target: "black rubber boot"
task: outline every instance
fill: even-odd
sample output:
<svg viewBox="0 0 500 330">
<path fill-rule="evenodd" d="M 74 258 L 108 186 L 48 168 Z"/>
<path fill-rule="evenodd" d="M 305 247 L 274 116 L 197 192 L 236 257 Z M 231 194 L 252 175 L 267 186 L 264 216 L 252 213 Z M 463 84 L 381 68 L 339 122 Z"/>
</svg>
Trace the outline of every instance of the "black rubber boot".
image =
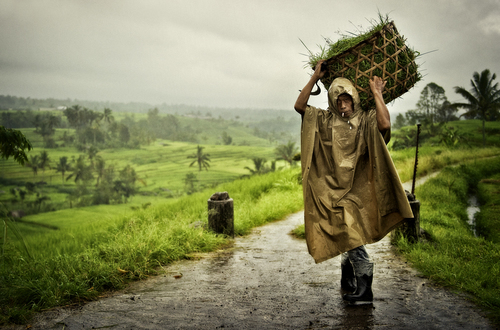
<svg viewBox="0 0 500 330">
<path fill-rule="evenodd" d="M 373 279 L 373 275 L 364 275 L 360 276 L 356 276 L 357 286 L 356 291 L 352 294 L 347 294 L 343 296 L 343 299 L 350 302 L 365 301 L 373 301 L 372 283 Z"/>
<path fill-rule="evenodd" d="M 352 265 L 350 261 L 346 259 L 346 262 L 341 264 L 341 288 L 346 291 L 349 292 L 355 292 L 356 288 L 356 280 L 354 274 L 354 270 Z"/>
</svg>

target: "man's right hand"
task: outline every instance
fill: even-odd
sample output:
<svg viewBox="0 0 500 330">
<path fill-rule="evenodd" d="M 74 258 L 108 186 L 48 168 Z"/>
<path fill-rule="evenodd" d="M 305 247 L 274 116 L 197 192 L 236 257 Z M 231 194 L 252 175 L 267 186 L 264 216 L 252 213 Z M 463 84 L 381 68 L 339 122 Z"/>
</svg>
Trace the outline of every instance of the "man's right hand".
<svg viewBox="0 0 500 330">
<path fill-rule="evenodd" d="M 326 60 L 321 60 L 316 64 L 315 69 L 313 75 L 316 79 L 316 81 L 315 82 L 320 79 L 326 74 L 326 70 L 321 71 L 322 65 Z"/>
<path fill-rule="evenodd" d="M 311 93 L 313 87 L 319 79 L 320 79 L 326 74 L 326 70 L 322 71 L 321 68 L 322 63 L 326 61 L 321 59 L 316 65 L 314 71 L 309 81 L 306 85 L 301 91 L 299 95 L 295 104 L 294 109 L 299 113 L 303 115 L 307 106 L 307 103 Z"/>
</svg>

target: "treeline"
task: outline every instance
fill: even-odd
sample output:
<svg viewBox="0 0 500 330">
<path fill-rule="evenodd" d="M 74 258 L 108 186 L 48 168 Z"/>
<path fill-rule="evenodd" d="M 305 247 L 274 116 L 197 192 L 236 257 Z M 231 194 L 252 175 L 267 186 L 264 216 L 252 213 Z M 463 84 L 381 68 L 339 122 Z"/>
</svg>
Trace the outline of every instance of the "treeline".
<svg viewBox="0 0 500 330">
<path fill-rule="evenodd" d="M 159 109 L 149 109 L 147 118 L 136 121 L 129 115 L 119 122 L 115 121 L 112 109 L 106 108 L 101 111 L 94 111 L 79 105 L 75 105 L 60 112 L 42 112 L 29 110 L 23 111 L 2 111 L 0 115 L 0 125 L 9 128 L 27 128 L 34 127 L 36 133 L 42 136 L 45 148 L 55 148 L 59 146 L 53 138 L 57 128 L 73 128 L 74 132 L 65 131 L 60 139 L 62 142 L 61 146 L 74 146 L 80 151 L 88 149 L 90 145 L 100 148 L 128 147 L 136 148 L 142 145 L 148 145 L 157 138 L 188 142 L 196 142 L 198 132 L 188 126 L 182 126 L 176 116 L 172 115 L 159 116 Z"/>
<path fill-rule="evenodd" d="M 296 118 L 296 114 L 293 110 L 293 104 L 291 104 L 289 109 L 284 110 L 276 109 L 257 109 L 237 107 L 231 108 L 226 108 L 202 106 L 182 104 L 152 104 L 141 102 L 130 102 L 126 103 L 120 102 L 98 101 L 94 101 L 71 99 L 56 99 L 52 98 L 42 99 L 26 98 L 7 95 L 0 95 L 0 109 L 5 110 L 27 110 L 54 109 L 59 107 L 66 108 L 76 104 L 95 111 L 99 109 L 110 108 L 117 112 L 143 113 L 147 113 L 150 109 L 157 108 L 161 114 L 187 115 L 200 118 L 216 118 L 233 119 L 248 123 L 255 123 L 264 120 L 274 119 L 277 117 L 284 117 L 286 120 L 292 117 Z"/>
</svg>

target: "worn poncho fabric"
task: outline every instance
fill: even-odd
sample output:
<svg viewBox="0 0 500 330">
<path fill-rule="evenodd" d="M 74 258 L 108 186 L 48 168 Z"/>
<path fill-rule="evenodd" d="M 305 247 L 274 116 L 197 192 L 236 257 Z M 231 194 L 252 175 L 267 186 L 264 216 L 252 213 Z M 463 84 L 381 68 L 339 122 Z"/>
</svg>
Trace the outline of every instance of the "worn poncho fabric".
<svg viewBox="0 0 500 330">
<path fill-rule="evenodd" d="M 375 110 L 363 111 L 360 106 L 358 93 L 350 81 L 344 78 L 337 78 L 329 88 L 329 107 L 328 111 L 310 106 L 307 107 L 302 119 L 301 143 L 305 230 L 308 249 L 314 260 L 318 263 L 365 244 L 373 243 L 381 239 L 406 218 L 413 217 L 405 192 L 386 146 L 390 138 L 390 129 L 383 137 L 378 128 Z M 337 97 L 344 93 L 351 95 L 354 105 L 354 113 L 348 118 L 342 117 L 336 106 Z"/>
</svg>

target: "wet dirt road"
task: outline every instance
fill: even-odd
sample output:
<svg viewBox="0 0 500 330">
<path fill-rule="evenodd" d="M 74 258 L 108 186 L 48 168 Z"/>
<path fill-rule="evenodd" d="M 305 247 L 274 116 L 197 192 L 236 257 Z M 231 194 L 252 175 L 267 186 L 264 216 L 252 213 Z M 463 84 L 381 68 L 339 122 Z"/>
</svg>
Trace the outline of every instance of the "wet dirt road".
<svg viewBox="0 0 500 330">
<path fill-rule="evenodd" d="M 165 268 L 167 273 L 149 280 L 133 284 L 130 288 L 111 297 L 90 303 L 78 309 L 60 309 L 40 314 L 31 329 L 263 329 L 492 329 L 487 320 L 469 303 L 463 298 L 433 286 L 395 254 L 388 238 L 367 247 L 375 265 L 373 289 L 375 298 L 372 305 L 348 305 L 343 302 L 340 287 L 340 257 L 316 265 L 308 253 L 305 242 L 289 235 L 290 231 L 303 221 L 302 211 L 285 219 L 256 229 L 252 235 L 236 239 L 232 248 L 209 254 L 199 261 L 182 261 Z"/>
</svg>

